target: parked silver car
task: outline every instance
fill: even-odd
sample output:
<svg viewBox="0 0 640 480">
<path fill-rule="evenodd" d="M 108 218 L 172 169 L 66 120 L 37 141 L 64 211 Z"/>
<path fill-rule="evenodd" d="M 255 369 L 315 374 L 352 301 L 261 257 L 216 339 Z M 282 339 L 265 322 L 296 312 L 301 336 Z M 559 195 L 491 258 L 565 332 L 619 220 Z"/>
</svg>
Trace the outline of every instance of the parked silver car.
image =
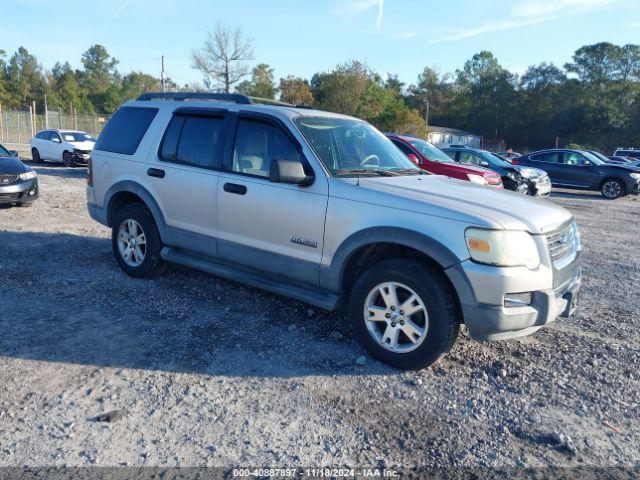
<svg viewBox="0 0 640 480">
<path fill-rule="evenodd" d="M 131 276 L 146 278 L 159 274 L 167 260 L 294 298 L 323 308 L 348 310 L 356 336 L 375 358 L 401 368 L 418 369 L 435 362 L 452 347 L 463 322 L 473 338 L 483 340 L 505 339 L 530 334 L 560 316 L 567 316 L 574 310 L 580 283 L 580 239 L 571 213 L 553 204 L 422 172 L 382 134 L 362 120 L 331 113 L 282 105 L 261 105 L 242 95 L 182 94 L 147 94 L 119 108 L 97 141 L 89 166 L 88 209 L 93 219 L 112 228 L 113 252 L 122 269 Z"/>
</svg>

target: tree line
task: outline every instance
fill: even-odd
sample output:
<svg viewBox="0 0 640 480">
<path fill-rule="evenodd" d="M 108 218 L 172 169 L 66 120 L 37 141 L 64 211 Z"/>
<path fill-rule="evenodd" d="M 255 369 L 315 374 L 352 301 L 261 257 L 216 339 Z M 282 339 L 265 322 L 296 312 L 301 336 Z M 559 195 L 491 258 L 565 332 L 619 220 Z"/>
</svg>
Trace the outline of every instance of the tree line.
<svg viewBox="0 0 640 480">
<path fill-rule="evenodd" d="M 640 146 L 640 45 L 618 45 L 603 43 L 585 46 L 576 51 L 570 62 L 561 67 L 547 63 L 532 66 L 520 75 L 503 68 L 492 52 L 480 51 L 453 73 L 441 73 L 430 67 L 425 67 L 414 83 L 406 85 L 395 75 L 382 76 L 360 61 L 350 60 L 328 71 L 316 73 L 309 79 L 289 76 L 276 80 L 273 67 L 261 62 L 249 69 L 253 57 L 253 47 L 238 30 L 218 25 L 201 48 L 193 51 L 191 57 L 193 66 L 203 74 L 202 85 L 178 85 L 169 79 L 164 79 L 168 90 L 205 90 L 235 92 L 356 116 L 370 122 L 383 131 L 396 131 L 426 137 L 430 124 L 469 130 L 488 139 L 504 139 L 508 146 L 532 149 L 552 147 L 558 138 L 563 146 L 569 143 L 608 152 L 618 146 Z M 102 45 L 92 45 L 81 57 L 82 68 L 73 69 L 69 63 L 56 63 L 51 70 L 45 70 L 34 55 L 21 46 L 11 57 L 0 49 L 0 102 L 5 109 L 26 109 L 34 100 L 39 111 L 44 109 L 45 97 L 48 108 L 69 112 L 111 114 L 122 103 L 147 91 L 161 90 L 161 78 L 137 71 L 122 75 L 117 68 L 118 62 Z"/>
</svg>

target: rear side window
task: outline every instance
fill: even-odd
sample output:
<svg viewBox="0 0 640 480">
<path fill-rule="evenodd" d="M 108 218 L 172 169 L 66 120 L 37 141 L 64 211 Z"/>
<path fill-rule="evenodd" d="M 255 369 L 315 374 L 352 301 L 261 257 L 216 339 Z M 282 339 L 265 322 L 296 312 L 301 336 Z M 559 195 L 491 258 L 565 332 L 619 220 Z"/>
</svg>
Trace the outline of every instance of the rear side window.
<svg viewBox="0 0 640 480">
<path fill-rule="evenodd" d="M 550 152 L 551 153 L 536 154 L 538 155 L 531 156 L 531 160 L 550 163 L 560 163 L 560 153 Z"/>
<path fill-rule="evenodd" d="M 161 160 L 207 168 L 215 168 L 220 166 L 221 150 L 224 143 L 226 121 L 224 117 L 194 116 L 178 114 L 173 117 L 166 131 L 160 150 Z"/>
<path fill-rule="evenodd" d="M 100 135 L 94 148 L 98 150 L 129 155 L 133 155 L 136 151 L 141 141 L 159 110 L 156 108 L 132 107 L 121 107 L 113 116 L 109 121 Z"/>
</svg>

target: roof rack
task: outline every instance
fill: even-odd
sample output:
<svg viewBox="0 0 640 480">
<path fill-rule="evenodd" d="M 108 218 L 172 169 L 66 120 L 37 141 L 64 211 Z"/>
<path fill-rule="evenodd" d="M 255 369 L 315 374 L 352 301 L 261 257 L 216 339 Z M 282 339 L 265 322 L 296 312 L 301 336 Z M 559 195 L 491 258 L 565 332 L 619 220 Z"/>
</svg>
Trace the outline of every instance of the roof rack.
<svg viewBox="0 0 640 480">
<path fill-rule="evenodd" d="M 195 92 L 151 92 L 140 95 L 137 99 L 138 101 L 163 100 L 185 101 L 186 100 L 214 100 L 231 102 L 241 104 L 250 104 L 252 103 L 251 99 L 247 96 L 239 94 L 213 93 Z"/>
<path fill-rule="evenodd" d="M 149 92 L 141 95 L 136 99 L 139 101 L 162 100 L 184 101 L 191 100 L 206 100 L 223 101 L 246 105 L 256 104 L 291 107 L 300 108 L 312 108 L 305 105 L 296 105 L 276 100 L 257 97 L 251 97 L 246 95 L 235 93 L 231 94 L 223 93 L 193 92 Z"/>
</svg>

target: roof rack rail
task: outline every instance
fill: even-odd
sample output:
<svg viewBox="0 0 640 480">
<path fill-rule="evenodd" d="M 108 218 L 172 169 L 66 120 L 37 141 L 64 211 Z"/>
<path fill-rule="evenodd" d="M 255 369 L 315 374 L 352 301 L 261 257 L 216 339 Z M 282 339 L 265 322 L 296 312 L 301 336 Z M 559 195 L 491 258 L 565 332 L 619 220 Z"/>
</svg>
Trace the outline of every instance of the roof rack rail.
<svg viewBox="0 0 640 480">
<path fill-rule="evenodd" d="M 181 101 L 190 100 L 214 100 L 231 102 L 239 104 L 252 104 L 253 102 L 248 96 L 240 94 L 213 93 L 197 92 L 151 92 L 149 93 L 144 93 L 137 98 L 138 101 L 146 101 L 158 99 Z"/>
<path fill-rule="evenodd" d="M 140 95 L 137 99 L 138 101 L 161 100 L 172 100 L 176 101 L 195 100 L 212 100 L 223 101 L 247 105 L 252 104 L 256 104 L 302 108 L 312 108 L 305 105 L 295 105 L 277 100 L 257 97 L 250 97 L 246 95 L 235 93 L 231 94 L 221 93 L 195 92 L 151 92 Z"/>
</svg>

